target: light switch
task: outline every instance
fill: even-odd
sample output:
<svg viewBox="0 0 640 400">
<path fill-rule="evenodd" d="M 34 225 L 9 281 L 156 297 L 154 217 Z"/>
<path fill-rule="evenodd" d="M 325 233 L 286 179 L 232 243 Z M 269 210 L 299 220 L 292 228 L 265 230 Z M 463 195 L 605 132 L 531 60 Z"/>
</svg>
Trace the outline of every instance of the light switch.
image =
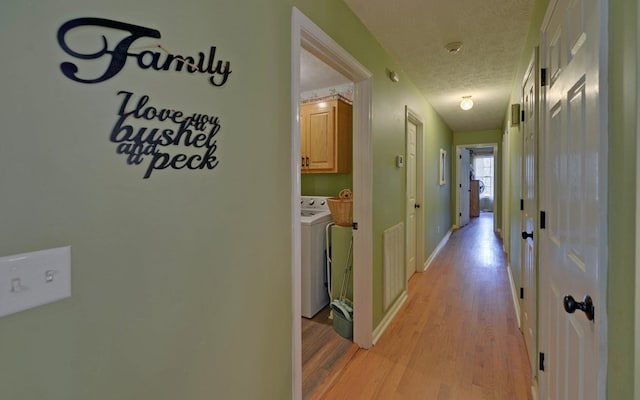
<svg viewBox="0 0 640 400">
<path fill-rule="evenodd" d="M 63 299 L 71 296 L 70 257 L 70 246 L 3 257 L 0 257 L 0 317 Z"/>
</svg>

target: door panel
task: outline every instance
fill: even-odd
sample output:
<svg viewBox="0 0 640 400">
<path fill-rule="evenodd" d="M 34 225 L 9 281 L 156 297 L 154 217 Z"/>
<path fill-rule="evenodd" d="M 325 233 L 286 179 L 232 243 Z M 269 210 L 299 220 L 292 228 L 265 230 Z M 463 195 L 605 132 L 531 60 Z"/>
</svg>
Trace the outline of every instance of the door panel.
<svg viewBox="0 0 640 400">
<path fill-rule="evenodd" d="M 309 163 L 308 167 L 312 169 L 329 169 L 333 168 L 334 150 L 335 109 L 331 107 L 325 110 L 314 110 L 310 112 L 308 117 L 309 121 L 309 148 L 307 149 L 309 156 Z"/>
<path fill-rule="evenodd" d="M 458 184 L 459 194 L 458 196 L 459 226 L 462 227 L 470 222 L 470 215 L 469 211 L 470 201 L 470 151 L 467 149 L 458 149 Z"/>
<path fill-rule="evenodd" d="M 535 51 L 530 62 L 523 85 L 523 103 L 524 119 L 521 123 L 523 134 L 523 147 L 522 170 L 523 228 L 525 233 L 532 233 L 532 237 L 523 240 L 521 245 L 522 263 L 522 285 L 523 289 L 521 306 L 522 314 L 522 329 L 528 353 L 534 379 L 537 374 L 536 362 L 537 346 L 537 300 L 538 283 L 537 262 L 537 217 L 538 211 L 537 184 L 538 109 L 539 100 L 538 85 L 538 53 Z"/>
<path fill-rule="evenodd" d="M 409 121 L 407 121 L 408 126 L 407 139 L 408 146 L 407 157 L 407 199 L 408 229 L 408 249 L 406 271 L 407 281 L 416 271 L 416 253 L 417 249 L 416 245 L 417 235 L 416 204 L 416 189 L 417 185 L 416 176 L 416 153 L 417 129 L 416 125 Z"/>
<path fill-rule="evenodd" d="M 607 133 L 602 116 L 607 108 L 601 103 L 600 62 L 605 59 L 600 53 L 599 42 L 601 32 L 599 2 L 586 2 L 582 0 L 559 0 L 550 2 L 550 10 L 543 26 L 542 53 L 550 80 L 546 88 L 542 145 L 543 161 L 541 170 L 540 207 L 546 212 L 548 224 L 546 229 L 540 231 L 540 255 L 541 293 L 549 293 L 542 297 L 540 350 L 545 353 L 545 371 L 540 376 L 541 399 L 592 399 L 603 398 L 605 385 L 598 370 L 605 365 L 602 348 L 606 350 L 602 322 L 605 309 L 600 278 L 606 270 L 606 237 L 603 231 L 606 227 L 606 156 L 603 151 Z M 572 313 L 564 312 L 563 301 L 566 295 L 571 295 L 580 302 L 587 293 L 592 297 L 596 311 L 594 320 L 590 321 L 582 310 Z"/>
</svg>

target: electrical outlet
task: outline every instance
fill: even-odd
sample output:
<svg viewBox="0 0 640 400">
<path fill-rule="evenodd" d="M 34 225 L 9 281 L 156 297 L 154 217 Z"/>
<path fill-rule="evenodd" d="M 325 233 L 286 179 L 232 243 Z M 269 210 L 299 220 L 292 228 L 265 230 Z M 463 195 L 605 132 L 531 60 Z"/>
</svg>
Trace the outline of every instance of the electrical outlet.
<svg viewBox="0 0 640 400">
<path fill-rule="evenodd" d="M 63 299 L 71 296 L 70 271 L 70 246 L 19 254 L 0 258 L 0 317 Z"/>
</svg>

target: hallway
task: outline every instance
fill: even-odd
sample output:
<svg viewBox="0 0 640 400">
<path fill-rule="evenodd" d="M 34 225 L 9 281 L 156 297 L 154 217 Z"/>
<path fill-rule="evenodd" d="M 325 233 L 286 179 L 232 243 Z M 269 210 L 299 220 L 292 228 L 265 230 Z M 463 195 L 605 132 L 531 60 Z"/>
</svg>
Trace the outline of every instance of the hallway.
<svg viewBox="0 0 640 400">
<path fill-rule="evenodd" d="M 518 328 L 505 261 L 500 242 L 493 232 L 493 214 L 482 212 L 479 218 L 473 218 L 470 224 L 455 232 L 426 272 L 414 274 L 409 283 L 409 298 L 374 348 L 345 355 L 351 358 L 341 371 L 334 371 L 314 394 L 314 399 L 351 399 L 502 400 L 531 400 L 531 374 L 523 338 Z"/>
</svg>

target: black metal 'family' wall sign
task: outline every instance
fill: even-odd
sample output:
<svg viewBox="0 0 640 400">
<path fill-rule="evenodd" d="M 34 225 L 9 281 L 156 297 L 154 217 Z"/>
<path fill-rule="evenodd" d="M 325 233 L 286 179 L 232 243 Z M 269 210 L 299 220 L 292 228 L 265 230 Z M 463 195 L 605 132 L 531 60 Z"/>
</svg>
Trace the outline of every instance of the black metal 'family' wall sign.
<svg viewBox="0 0 640 400">
<path fill-rule="evenodd" d="M 171 169 L 214 169 L 219 163 L 215 154 L 217 147 L 216 136 L 222 127 L 219 117 L 212 115 L 186 112 L 171 107 L 154 105 L 148 95 L 137 95 L 131 91 L 122 90 L 117 93 L 120 101 L 116 122 L 109 137 L 111 142 L 117 144 L 116 153 L 126 155 L 127 164 L 139 165 L 146 161 L 145 180 L 156 170 Z M 77 65 L 72 62 L 63 62 L 60 66 L 62 73 L 73 81 L 89 84 L 99 83 L 115 77 L 129 60 L 134 60 L 142 70 L 185 72 L 191 74 L 205 74 L 212 86 L 219 87 L 226 84 L 231 73 L 230 62 L 216 59 L 216 46 L 211 46 L 207 53 L 201 52 L 195 57 L 172 54 L 160 44 L 143 47 L 145 51 L 133 52 L 132 44 L 142 37 L 158 39 L 162 36 L 158 30 L 107 19 L 95 18 L 79 18 L 67 22 L 59 28 L 57 37 L 60 47 L 70 56 L 78 60 L 100 60 L 107 63 L 105 71 L 95 76 L 83 77 Z M 111 47 L 105 35 L 101 35 L 101 49 L 93 52 L 80 52 L 72 49 L 67 42 L 67 33 L 81 27 L 104 28 L 118 31 L 126 36 Z"/>
</svg>

